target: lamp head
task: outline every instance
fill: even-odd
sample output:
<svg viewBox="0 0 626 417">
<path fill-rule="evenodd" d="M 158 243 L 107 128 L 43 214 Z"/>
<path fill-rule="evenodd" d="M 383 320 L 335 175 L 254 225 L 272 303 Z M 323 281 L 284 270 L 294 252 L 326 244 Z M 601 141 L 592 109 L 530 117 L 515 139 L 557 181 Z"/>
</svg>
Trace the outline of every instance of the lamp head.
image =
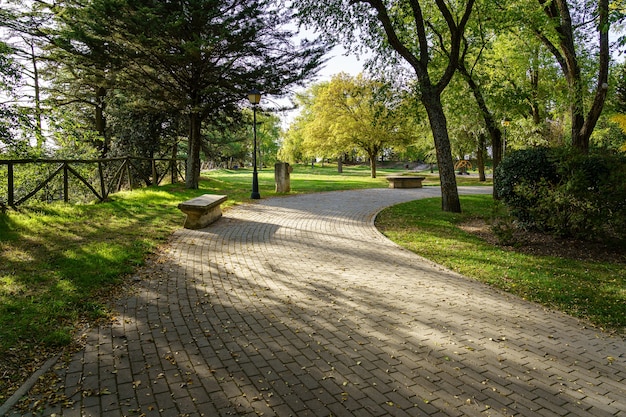
<svg viewBox="0 0 626 417">
<path fill-rule="evenodd" d="M 260 103 L 261 99 L 261 94 L 257 88 L 251 90 L 248 94 L 248 98 L 251 104 L 253 105 L 257 105 Z"/>
</svg>

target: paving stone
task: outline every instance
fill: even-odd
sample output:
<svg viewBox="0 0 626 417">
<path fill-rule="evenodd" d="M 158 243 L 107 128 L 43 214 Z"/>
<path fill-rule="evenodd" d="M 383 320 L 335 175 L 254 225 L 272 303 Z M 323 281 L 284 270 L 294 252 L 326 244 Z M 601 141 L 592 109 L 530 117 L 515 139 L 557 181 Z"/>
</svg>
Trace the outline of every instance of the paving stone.
<svg viewBox="0 0 626 417">
<path fill-rule="evenodd" d="M 117 322 L 85 331 L 85 348 L 55 370 L 65 387 L 64 392 L 75 401 L 71 407 L 50 406 L 45 409 L 59 416 L 118 415 L 177 416 L 181 414 L 214 416 L 251 415 L 278 416 L 507 416 L 623 416 L 626 409 L 626 342 L 565 315 L 519 299 L 453 273 L 391 243 L 373 227 L 373 218 L 381 208 L 401 202 L 440 195 L 436 187 L 417 189 L 375 189 L 265 199 L 225 210 L 222 219 L 203 230 L 178 229 L 163 249 L 144 266 L 135 290 L 115 304 Z M 459 187 L 461 193 L 492 192 L 487 188 Z M 21 415 L 13 410 L 8 415 Z"/>
</svg>

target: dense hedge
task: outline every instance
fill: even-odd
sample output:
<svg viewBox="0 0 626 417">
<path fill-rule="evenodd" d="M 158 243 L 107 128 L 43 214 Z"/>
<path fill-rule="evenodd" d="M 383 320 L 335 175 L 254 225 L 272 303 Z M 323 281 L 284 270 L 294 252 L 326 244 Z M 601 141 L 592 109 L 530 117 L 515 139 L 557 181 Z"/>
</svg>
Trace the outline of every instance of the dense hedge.
<svg viewBox="0 0 626 417">
<path fill-rule="evenodd" d="M 502 160 L 495 173 L 496 192 L 521 226 L 554 233 L 559 235 L 590 239 L 611 239 L 626 240 L 626 155 L 603 151 L 593 151 L 588 155 L 583 155 L 570 149 L 554 148 L 533 148 L 513 152 Z"/>
</svg>

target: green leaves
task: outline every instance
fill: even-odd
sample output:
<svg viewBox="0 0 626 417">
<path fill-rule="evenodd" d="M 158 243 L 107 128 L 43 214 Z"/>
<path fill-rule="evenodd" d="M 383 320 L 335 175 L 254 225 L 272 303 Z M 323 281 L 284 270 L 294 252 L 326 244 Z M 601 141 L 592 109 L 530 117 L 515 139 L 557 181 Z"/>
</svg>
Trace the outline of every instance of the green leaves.
<svg viewBox="0 0 626 417">
<path fill-rule="evenodd" d="M 336 157 L 356 150 L 374 161 L 381 150 L 404 146 L 414 140 L 415 131 L 411 128 L 415 115 L 407 112 L 407 108 L 389 84 L 360 75 L 355 77 L 342 73 L 337 75 L 329 82 L 316 85 L 309 90 L 309 98 L 304 103 L 303 115 L 291 129 L 299 129 L 302 139 L 301 146 L 304 153 L 317 157 Z M 375 166 L 372 166 L 372 176 L 375 177 Z"/>
</svg>

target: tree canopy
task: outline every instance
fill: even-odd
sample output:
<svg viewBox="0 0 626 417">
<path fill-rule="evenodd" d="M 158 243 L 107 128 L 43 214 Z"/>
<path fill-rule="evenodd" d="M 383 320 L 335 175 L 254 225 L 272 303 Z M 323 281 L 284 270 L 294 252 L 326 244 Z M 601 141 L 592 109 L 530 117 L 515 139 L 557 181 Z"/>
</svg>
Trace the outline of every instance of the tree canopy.
<svg viewBox="0 0 626 417">
<path fill-rule="evenodd" d="M 235 117 L 240 111 L 240 104 L 250 89 L 257 87 L 267 94 L 281 95 L 290 87 L 301 82 L 315 72 L 326 49 L 319 43 L 302 42 L 299 46 L 294 44 L 294 33 L 285 28 L 291 17 L 288 13 L 281 12 L 268 1 L 210 0 L 164 1 L 148 0 L 92 0 L 67 2 L 56 11 L 63 25 L 54 35 L 54 44 L 73 56 L 84 60 L 100 74 L 97 91 L 108 88 L 110 78 L 114 78 L 114 88 L 134 92 L 136 106 L 179 112 L 188 118 L 188 161 L 186 185 L 196 189 L 200 167 L 200 154 L 203 122 L 215 123 L 226 117 Z"/>
<path fill-rule="evenodd" d="M 358 33 L 365 37 L 364 43 L 375 51 L 382 61 L 396 65 L 402 63 L 410 68 L 414 75 L 413 85 L 416 97 L 425 107 L 433 135 L 437 157 L 442 194 L 442 207 L 444 211 L 459 212 L 461 208 L 457 189 L 446 118 L 441 101 L 441 94 L 451 80 L 458 66 L 464 34 L 476 0 L 451 3 L 441 0 L 423 5 L 421 1 L 387 2 L 382 0 L 334 1 L 319 2 L 310 0 L 297 0 L 293 3 L 300 9 L 300 18 L 333 36 L 342 38 L 353 37 Z"/>
<path fill-rule="evenodd" d="M 388 82 L 367 78 L 363 74 L 353 77 L 345 73 L 339 73 L 328 82 L 317 84 L 309 89 L 309 100 L 302 100 L 304 117 L 296 122 L 292 129 L 301 129 L 302 141 L 300 145 L 304 154 L 319 157 L 340 157 L 355 150 L 365 155 L 370 162 L 372 178 L 376 178 L 376 164 L 377 158 L 383 150 L 398 147 L 402 148 L 415 140 L 416 131 L 412 122 L 414 115 L 409 113 L 402 99 Z"/>
<path fill-rule="evenodd" d="M 20 78 L 20 69 L 11 56 L 13 50 L 5 43 L 0 41 L 0 97 L 12 97 L 15 89 L 18 85 Z M 13 127 L 17 125 L 17 121 L 19 117 L 16 109 L 3 100 L 0 104 L 0 151 L 10 151 L 13 153 L 18 150 L 20 142 L 16 138 L 17 133 Z"/>
<path fill-rule="evenodd" d="M 425 149 L 424 138 L 429 137 L 435 149 L 442 190 L 442 209 L 460 211 L 453 162 L 470 152 L 477 156 L 490 149 L 494 168 L 506 150 L 542 145 L 570 144 L 584 153 L 591 145 L 620 149 L 623 139 L 616 123 L 624 112 L 614 105 L 620 92 L 610 54 L 625 41 L 610 42 L 609 31 L 620 26 L 626 11 L 623 1 L 553 0 L 517 0 L 509 2 L 482 0 L 447 1 L 391 0 L 260 0 L 188 0 L 168 1 L 146 0 L 6 0 L 0 9 L 3 46 L 1 61 L 3 99 L 0 109 L 2 148 L 39 154 L 57 149 L 71 137 L 103 156 L 125 154 L 187 156 L 187 187 L 197 187 L 201 157 L 243 165 L 251 154 L 245 137 L 250 135 L 246 95 L 254 87 L 265 95 L 283 96 L 298 86 L 308 87 L 330 45 L 340 43 L 350 52 L 368 55 L 366 76 L 339 83 L 340 76 L 326 83 L 317 84 L 297 96 L 303 110 L 284 138 L 281 154 L 299 159 L 314 157 L 336 157 L 350 148 L 366 155 L 370 161 L 390 149 Z M 276 149 L 277 123 L 259 125 L 262 159 L 269 164 Z M 320 31 L 321 41 L 302 40 L 298 23 Z M 46 133 L 57 141 L 54 146 L 44 147 Z M 381 74 L 394 83 L 377 86 Z M 265 127 L 269 128 L 267 145 L 262 141 Z"/>
</svg>

